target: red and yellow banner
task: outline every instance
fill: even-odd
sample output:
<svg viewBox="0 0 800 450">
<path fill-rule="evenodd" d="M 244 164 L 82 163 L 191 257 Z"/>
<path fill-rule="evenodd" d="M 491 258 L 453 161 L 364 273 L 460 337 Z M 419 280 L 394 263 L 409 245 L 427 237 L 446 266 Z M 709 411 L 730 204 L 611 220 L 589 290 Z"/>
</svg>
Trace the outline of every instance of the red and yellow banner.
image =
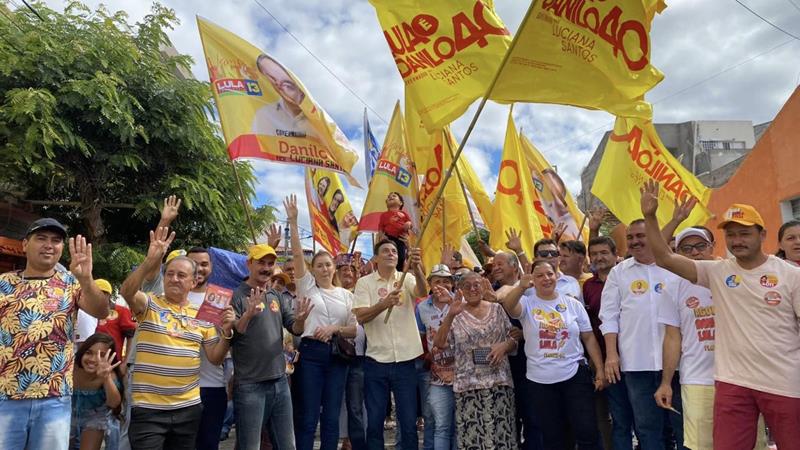
<svg viewBox="0 0 800 450">
<path fill-rule="evenodd" d="M 706 223 L 712 215 L 707 207 L 712 191 L 705 186 L 664 147 L 651 121 L 618 117 L 615 122 L 614 129 L 608 140 L 591 192 L 602 201 L 621 222 L 627 224 L 641 217 L 640 196 L 640 189 L 649 178 L 660 184 L 658 216 L 659 224 L 663 226 L 672 219 L 675 200 L 684 201 L 689 197 L 697 197 L 698 204 L 684 223 L 690 225 Z"/>
<path fill-rule="evenodd" d="M 566 104 L 592 109 L 602 109 L 617 115 L 647 119 L 652 117 L 652 106 L 643 99 L 644 94 L 663 79 L 663 74 L 651 64 L 651 48 L 649 34 L 654 15 L 667 7 L 662 0 L 624 0 L 586 1 L 540 0 L 533 5 L 524 28 L 518 30 L 518 40 L 492 92 L 491 99 L 503 102 L 528 102 Z"/>
<path fill-rule="evenodd" d="M 544 237 L 535 208 L 535 197 L 533 184 L 525 157 L 522 151 L 518 135 L 510 109 L 507 125 L 507 129 L 502 157 L 500 165 L 493 209 L 493 216 L 490 226 L 490 246 L 495 249 L 505 249 L 506 233 L 510 228 L 516 229 L 520 234 L 523 249 L 528 252 L 532 251 L 534 242 Z"/>
<path fill-rule="evenodd" d="M 411 108 L 417 111 L 426 129 L 432 133 L 461 116 L 474 100 L 484 95 L 510 43 L 509 32 L 494 11 L 491 0 L 473 0 L 425 1 L 419 0 L 369 0 L 375 9 L 386 40 L 406 89 L 406 116 Z"/>
<path fill-rule="evenodd" d="M 335 123 L 315 101 L 294 74 L 274 58 L 229 31 L 198 17 L 197 21 L 207 63 L 212 90 L 218 109 L 223 132 L 231 159 L 256 158 L 282 163 L 295 164 L 345 173 L 352 185 L 359 186 L 350 173 L 358 157 L 358 153 Z"/>
<path fill-rule="evenodd" d="M 386 199 L 390 193 L 395 192 L 400 194 L 404 203 L 403 209 L 411 216 L 414 225 L 413 230 L 419 231 L 418 211 L 416 206 L 418 193 L 416 169 L 413 162 L 408 145 L 404 119 L 398 102 L 395 106 L 394 110 L 375 171 L 369 187 L 359 223 L 359 231 L 379 232 L 380 215 L 387 211 Z"/>
<path fill-rule="evenodd" d="M 324 248 L 334 256 L 342 252 L 346 252 L 350 243 L 354 237 L 358 226 L 358 220 L 354 214 L 341 181 L 336 173 L 320 169 L 314 169 L 306 168 L 306 194 L 314 239 Z"/>
</svg>

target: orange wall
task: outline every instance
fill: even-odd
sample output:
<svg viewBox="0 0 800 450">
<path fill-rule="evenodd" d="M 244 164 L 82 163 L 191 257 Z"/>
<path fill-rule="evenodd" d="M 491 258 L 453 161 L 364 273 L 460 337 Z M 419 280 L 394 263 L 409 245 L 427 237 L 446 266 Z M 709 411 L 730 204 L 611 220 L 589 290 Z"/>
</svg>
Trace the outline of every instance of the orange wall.
<svg viewBox="0 0 800 450">
<path fill-rule="evenodd" d="M 778 114 L 775 119 L 742 164 L 728 182 L 713 193 L 708 207 L 716 216 L 721 216 L 731 203 L 743 203 L 752 205 L 758 210 L 765 222 L 767 231 L 767 245 L 764 250 L 771 253 L 777 250 L 777 230 L 783 222 L 780 209 L 780 202 L 800 196 L 800 88 L 797 88 Z M 715 230 L 716 242 L 725 243 L 722 234 L 716 227 L 719 220 L 715 218 L 706 225 Z M 725 253 L 725 244 L 717 246 L 717 253 L 721 255 Z"/>
</svg>

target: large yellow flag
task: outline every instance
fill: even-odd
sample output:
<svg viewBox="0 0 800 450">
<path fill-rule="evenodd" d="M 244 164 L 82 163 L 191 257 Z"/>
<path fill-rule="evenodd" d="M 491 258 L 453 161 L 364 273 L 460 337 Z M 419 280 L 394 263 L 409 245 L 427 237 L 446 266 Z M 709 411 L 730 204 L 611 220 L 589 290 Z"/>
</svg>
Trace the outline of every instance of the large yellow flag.
<svg viewBox="0 0 800 450">
<path fill-rule="evenodd" d="M 358 225 L 358 220 L 354 214 L 341 181 L 336 173 L 320 169 L 306 168 L 306 191 L 313 234 L 315 240 L 334 256 L 341 252 L 346 252 Z"/>
<path fill-rule="evenodd" d="M 652 106 L 643 99 L 644 94 L 663 79 L 663 74 L 651 64 L 651 51 L 649 33 L 654 15 L 667 7 L 662 0 L 626 0 L 586 1 L 540 0 L 534 2 L 523 28 L 517 31 L 518 40 L 492 92 L 491 99 L 503 102 L 532 102 L 566 104 L 592 109 L 602 109 L 621 116 L 648 118 L 652 117 Z"/>
<path fill-rule="evenodd" d="M 468 160 L 462 153 L 462 155 L 458 160 L 456 166 L 459 172 L 453 176 L 459 175 L 462 182 L 470 198 L 476 207 L 484 225 L 490 222 L 492 215 L 492 205 L 491 200 L 484 187 Z M 447 149 L 453 156 L 457 150 L 459 144 L 455 141 L 454 136 L 450 132 L 450 147 Z"/>
<path fill-rule="evenodd" d="M 523 249 L 528 252 L 532 251 L 534 242 L 544 237 L 534 206 L 534 188 L 522 150 L 519 138 L 510 109 L 509 114 L 502 158 L 500 164 L 498 178 L 493 207 L 493 216 L 490 226 L 490 247 L 497 249 L 505 249 L 506 231 L 513 228 L 520 232 Z"/>
<path fill-rule="evenodd" d="M 417 110 L 426 129 L 431 133 L 461 116 L 474 100 L 484 95 L 510 43 L 509 32 L 494 11 L 491 0 L 459 0 L 437 1 L 409 0 L 369 0 L 375 9 L 386 40 L 406 89 L 406 116 L 411 108 Z"/>
<path fill-rule="evenodd" d="M 387 211 L 386 202 L 387 196 L 393 192 L 399 193 L 403 199 L 404 205 L 403 209 L 411 216 L 414 225 L 413 229 L 418 231 L 419 220 L 416 206 L 418 193 L 417 184 L 418 180 L 408 144 L 403 115 L 398 102 L 396 103 L 374 174 L 371 180 L 359 223 L 359 231 L 379 232 L 380 215 Z"/>
<path fill-rule="evenodd" d="M 663 226 L 672 218 L 675 198 L 682 201 L 691 196 L 696 197 L 699 202 L 685 222 L 686 226 L 706 223 L 712 215 L 706 206 L 713 191 L 706 187 L 690 172 L 665 148 L 658 135 L 651 121 L 618 117 L 605 149 L 591 190 L 592 194 L 599 198 L 620 221 L 627 224 L 641 217 L 640 198 L 640 188 L 649 178 L 660 184 L 658 218 L 659 224 Z"/>
<path fill-rule="evenodd" d="M 562 225 L 565 227 L 562 235 L 562 239 L 577 239 L 586 242 L 588 237 L 588 229 L 578 230 L 583 224 L 584 214 L 578 207 L 572 195 L 564 182 L 555 169 L 544 157 L 527 137 L 520 134 L 521 148 L 525 157 L 531 175 L 535 193 L 535 207 L 544 235 L 549 236 L 552 232 L 554 227 Z"/>
<path fill-rule="evenodd" d="M 271 161 L 332 170 L 346 174 L 351 185 L 359 186 L 350 173 L 358 157 L 358 153 L 335 123 L 313 99 L 295 75 L 275 59 L 229 31 L 198 17 L 198 25 L 208 68 L 210 80 L 230 158 L 257 158 Z"/>
</svg>

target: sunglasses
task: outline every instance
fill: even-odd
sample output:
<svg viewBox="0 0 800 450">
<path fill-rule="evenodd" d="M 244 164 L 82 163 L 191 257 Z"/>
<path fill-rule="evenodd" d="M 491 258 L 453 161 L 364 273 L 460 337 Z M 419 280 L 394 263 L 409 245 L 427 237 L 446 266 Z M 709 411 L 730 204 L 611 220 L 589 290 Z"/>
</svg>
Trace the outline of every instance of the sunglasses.
<svg viewBox="0 0 800 450">
<path fill-rule="evenodd" d="M 560 256 L 560 255 L 559 251 L 555 250 L 541 250 L 543 251 L 538 251 L 536 252 L 536 256 L 540 258 L 556 257 Z"/>
</svg>

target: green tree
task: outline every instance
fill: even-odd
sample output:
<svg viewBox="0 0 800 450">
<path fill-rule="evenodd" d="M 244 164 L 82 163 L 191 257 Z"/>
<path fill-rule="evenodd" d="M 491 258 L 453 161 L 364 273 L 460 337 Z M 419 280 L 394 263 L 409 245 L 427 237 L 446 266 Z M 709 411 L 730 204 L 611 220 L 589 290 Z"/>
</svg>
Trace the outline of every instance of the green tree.
<svg viewBox="0 0 800 450">
<path fill-rule="evenodd" d="M 466 239 L 471 248 L 482 266 L 485 262 L 485 259 L 479 248 L 478 244 L 478 240 L 474 230 L 466 236 Z M 478 228 L 478 232 L 480 233 L 480 239 L 484 242 L 489 242 L 489 231 L 482 228 Z"/>
<path fill-rule="evenodd" d="M 33 3 L 42 19 L 25 10 L 10 11 L 0 4 L 0 76 L 0 165 L 5 183 L 25 192 L 25 198 L 42 207 L 41 214 L 58 217 L 70 224 L 72 233 L 84 233 L 91 242 L 142 246 L 159 216 L 159 207 L 166 196 L 174 193 L 184 200 L 180 215 L 174 226 L 178 234 L 177 246 L 208 245 L 241 250 L 251 238 L 226 149 L 217 126 L 210 119 L 214 112 L 209 84 L 189 77 L 190 57 L 169 54 L 163 50 L 171 46 L 165 31 L 179 23 L 173 11 L 156 4 L 142 21 L 131 25 L 125 12 L 110 13 L 103 5 L 93 11 L 74 1 L 61 14 L 40 3 Z M 236 163 L 245 196 L 253 199 L 255 178 L 249 163 Z M 267 206 L 252 212 L 257 231 L 273 220 L 274 208 Z M 110 259 L 119 248 L 112 245 L 105 253 Z"/>
</svg>

